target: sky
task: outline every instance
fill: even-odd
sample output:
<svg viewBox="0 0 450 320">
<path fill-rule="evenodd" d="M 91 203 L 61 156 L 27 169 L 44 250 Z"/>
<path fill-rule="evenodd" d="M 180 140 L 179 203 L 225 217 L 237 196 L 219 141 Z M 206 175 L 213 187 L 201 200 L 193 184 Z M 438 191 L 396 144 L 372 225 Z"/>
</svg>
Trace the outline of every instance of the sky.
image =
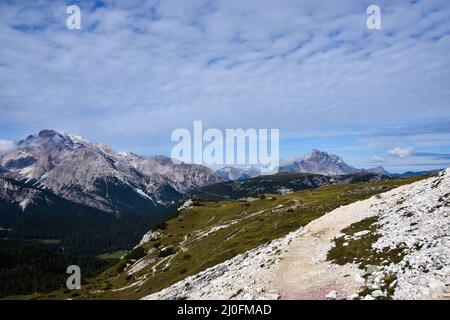
<svg viewBox="0 0 450 320">
<path fill-rule="evenodd" d="M 314 148 L 340 155 L 348 163 L 357 167 L 384 166 L 389 172 L 450 167 L 450 3 L 446 0 L 407 1 L 315 0 L 260 0 L 64 1 L 2 1 L 0 8 L 0 153 L 14 148 L 15 142 L 42 129 L 53 129 L 82 136 L 91 141 L 104 143 L 119 151 L 130 151 L 145 155 L 170 154 L 174 143 L 170 140 L 171 132 L 178 128 L 192 129 L 194 120 L 202 120 L 204 128 L 263 128 L 280 130 L 280 155 L 286 159 L 296 158 Z M 77 4 L 81 10 L 81 30 L 70 30 L 66 27 L 67 5 Z M 381 29 L 368 30 L 366 8 L 373 3 L 381 8 Z"/>
</svg>

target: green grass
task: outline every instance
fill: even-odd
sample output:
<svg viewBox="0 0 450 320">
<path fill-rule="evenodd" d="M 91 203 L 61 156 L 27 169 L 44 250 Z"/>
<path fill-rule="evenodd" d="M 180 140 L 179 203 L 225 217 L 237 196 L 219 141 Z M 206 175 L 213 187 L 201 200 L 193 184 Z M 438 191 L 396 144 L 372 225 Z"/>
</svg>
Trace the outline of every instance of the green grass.
<svg viewBox="0 0 450 320">
<path fill-rule="evenodd" d="M 36 239 L 32 241 L 38 243 L 40 244 L 51 245 L 56 245 L 60 243 L 61 241 L 58 239 Z"/>
<path fill-rule="evenodd" d="M 400 247 L 390 250 L 376 251 L 372 249 L 372 245 L 380 238 L 380 234 L 377 231 L 377 217 L 371 217 L 356 223 L 347 228 L 342 230 L 343 235 L 352 235 L 360 231 L 367 230 L 370 232 L 356 239 L 345 240 L 343 236 L 334 239 L 335 246 L 328 252 L 327 259 L 332 261 L 337 264 L 343 265 L 349 263 L 356 263 L 363 269 L 369 265 L 382 265 L 384 261 L 398 263 L 403 259 L 403 253 L 404 249 Z M 347 245 L 343 246 L 345 242 Z"/>
<path fill-rule="evenodd" d="M 155 259 L 155 261 L 142 270 L 131 276 L 124 271 L 128 261 L 123 259 L 100 275 L 87 281 L 80 291 L 76 299 L 136 299 L 160 290 L 174 283 L 258 246 L 285 235 L 305 225 L 337 207 L 361 200 L 402 185 L 414 182 L 420 178 L 410 178 L 366 183 L 335 185 L 309 190 L 303 190 L 287 195 L 268 195 L 252 202 L 232 201 L 202 202 L 197 206 L 181 211 L 178 216 L 166 222 L 159 238 L 144 244 L 142 248 L 147 254 L 144 259 Z M 141 285 L 118 291 L 109 290 L 127 286 L 146 274 L 146 280 Z M 45 295 L 38 297 L 59 299 L 72 297 L 62 291 L 52 292 L 52 297 Z M 353 226 L 352 232 L 366 226 Z M 365 252 L 360 252 L 358 257 L 363 257 Z"/>
<path fill-rule="evenodd" d="M 102 254 L 97 256 L 99 258 L 103 260 L 117 260 L 128 253 L 128 251 L 126 250 L 120 250 L 112 252 Z"/>
<path fill-rule="evenodd" d="M 365 270 L 370 266 L 380 266 L 392 263 L 399 263 L 404 257 L 404 248 L 400 247 L 393 249 L 384 249 L 381 251 L 372 250 L 372 246 L 380 237 L 378 230 L 378 217 L 374 216 L 355 223 L 341 231 L 344 235 L 334 239 L 334 247 L 330 249 L 327 255 L 327 259 L 337 264 L 342 265 L 349 263 L 357 264 L 360 269 Z M 395 286 L 390 285 L 396 280 L 394 276 L 387 274 L 384 278 L 380 290 L 385 291 L 386 295 L 376 299 L 390 299 L 395 290 Z M 344 239 L 345 235 L 353 235 L 356 233 L 367 229 L 370 232 L 355 239 Z M 362 297 L 376 290 L 378 290 L 366 287 L 358 295 Z M 367 281 L 370 274 L 366 272 L 363 277 Z"/>
</svg>

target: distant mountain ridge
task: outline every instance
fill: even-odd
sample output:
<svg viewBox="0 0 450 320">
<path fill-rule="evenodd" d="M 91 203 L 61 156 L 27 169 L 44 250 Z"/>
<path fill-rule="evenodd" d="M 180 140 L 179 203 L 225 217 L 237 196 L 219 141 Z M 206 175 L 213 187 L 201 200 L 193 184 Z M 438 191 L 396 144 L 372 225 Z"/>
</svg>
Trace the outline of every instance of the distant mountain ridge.
<svg viewBox="0 0 450 320">
<path fill-rule="evenodd" d="M 370 173 L 380 174 L 382 175 L 391 176 L 391 174 L 381 166 L 378 166 L 373 168 L 367 169 L 362 169 Z"/>
<path fill-rule="evenodd" d="M 339 175 L 357 173 L 361 171 L 345 163 L 341 157 L 337 156 L 315 149 L 305 155 L 302 160 L 296 160 L 289 164 L 280 167 L 279 172 L 292 172 L 307 173 L 327 175 L 327 176 L 334 175 Z"/>
<path fill-rule="evenodd" d="M 391 176 L 396 178 L 403 177 L 409 177 L 426 175 L 431 174 L 435 174 L 445 169 L 434 169 L 434 170 L 416 171 L 408 171 L 401 173 L 391 174 Z"/>
<path fill-rule="evenodd" d="M 333 176 L 360 173 L 371 173 L 385 175 L 391 175 L 384 168 L 380 166 L 368 169 L 358 169 L 349 165 L 339 156 L 315 149 L 308 153 L 300 160 L 296 160 L 284 165 L 280 166 L 279 172 L 292 172 L 303 173 L 320 174 L 328 176 Z"/>
<path fill-rule="evenodd" d="M 443 169 L 428 170 L 426 171 L 409 171 L 401 173 L 391 173 L 381 166 L 365 169 L 359 169 L 347 164 L 341 157 L 315 149 L 309 152 L 301 159 L 287 162 L 279 167 L 278 173 L 302 173 L 319 174 L 329 176 L 345 175 L 359 173 L 371 173 L 395 178 L 417 176 L 436 173 Z M 261 171 L 257 168 L 252 167 L 240 168 L 227 166 L 215 171 L 217 174 L 226 181 L 241 181 L 257 177 L 261 175 Z"/>
<path fill-rule="evenodd" d="M 302 173 L 319 174 L 329 176 L 346 175 L 358 173 L 370 173 L 388 176 L 391 174 L 381 166 L 368 169 L 358 169 L 349 165 L 339 156 L 315 149 L 314 149 L 308 153 L 300 160 L 295 160 L 279 167 L 278 173 Z M 257 177 L 261 175 L 261 171 L 259 169 L 252 167 L 240 168 L 229 166 L 227 166 L 215 171 L 216 173 L 226 181 L 241 181 Z"/>
<path fill-rule="evenodd" d="M 261 175 L 261 171 L 258 169 L 253 167 L 239 168 L 228 166 L 227 166 L 215 171 L 222 178 L 227 181 L 240 181 L 248 179 L 254 178 Z"/>
</svg>

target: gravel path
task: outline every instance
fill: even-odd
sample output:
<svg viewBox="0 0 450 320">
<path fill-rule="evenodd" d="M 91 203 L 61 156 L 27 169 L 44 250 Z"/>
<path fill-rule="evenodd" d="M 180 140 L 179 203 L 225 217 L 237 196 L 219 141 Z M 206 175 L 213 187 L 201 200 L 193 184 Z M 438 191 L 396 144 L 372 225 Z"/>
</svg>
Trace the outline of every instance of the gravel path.
<svg viewBox="0 0 450 320">
<path fill-rule="evenodd" d="M 347 298 L 359 291 L 360 284 L 354 279 L 359 279 L 360 270 L 355 266 L 348 264 L 344 266 L 335 265 L 326 260 L 326 255 L 332 245 L 332 240 L 346 227 L 354 223 L 376 214 L 371 208 L 374 202 L 382 201 L 383 197 L 377 198 L 372 198 L 341 207 L 308 224 L 302 231 L 302 235 L 291 243 L 283 259 L 274 269 L 273 277 L 271 281 L 283 299 L 324 299 L 329 292 L 336 291 L 332 296 L 338 298 Z"/>
</svg>

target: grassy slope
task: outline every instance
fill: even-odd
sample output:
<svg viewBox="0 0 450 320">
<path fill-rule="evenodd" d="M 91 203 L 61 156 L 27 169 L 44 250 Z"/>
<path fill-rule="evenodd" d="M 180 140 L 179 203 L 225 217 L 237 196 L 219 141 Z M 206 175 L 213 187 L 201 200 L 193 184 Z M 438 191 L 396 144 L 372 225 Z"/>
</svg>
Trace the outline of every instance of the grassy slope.
<svg viewBox="0 0 450 320">
<path fill-rule="evenodd" d="M 131 276 L 122 271 L 126 261 L 123 260 L 95 278 L 88 280 L 81 290 L 75 292 L 59 291 L 46 295 L 27 296 L 21 298 L 45 298 L 118 299 L 136 299 L 160 290 L 186 277 L 197 273 L 255 247 L 293 231 L 326 213 L 338 207 L 358 200 L 365 199 L 375 194 L 387 191 L 398 186 L 411 183 L 425 177 L 411 178 L 364 183 L 328 186 L 312 190 L 305 190 L 286 195 L 274 195 L 258 200 L 250 202 L 231 201 L 205 202 L 198 206 L 182 211 L 179 216 L 168 221 L 160 237 L 143 245 L 145 252 L 150 251 L 144 259 L 156 259 L 149 266 Z M 118 291 L 111 290 L 126 287 L 144 276 L 148 277 L 138 285 Z M 143 255 L 142 252 L 133 252 L 127 259 L 131 262 L 131 257 L 138 258 Z M 167 256 L 172 250 L 174 254 Z M 216 231 L 210 230 L 216 227 Z"/>
<path fill-rule="evenodd" d="M 117 260 L 121 258 L 122 256 L 127 254 L 129 252 L 126 250 L 120 250 L 112 252 L 102 254 L 97 256 L 99 258 L 103 260 Z"/>
</svg>

